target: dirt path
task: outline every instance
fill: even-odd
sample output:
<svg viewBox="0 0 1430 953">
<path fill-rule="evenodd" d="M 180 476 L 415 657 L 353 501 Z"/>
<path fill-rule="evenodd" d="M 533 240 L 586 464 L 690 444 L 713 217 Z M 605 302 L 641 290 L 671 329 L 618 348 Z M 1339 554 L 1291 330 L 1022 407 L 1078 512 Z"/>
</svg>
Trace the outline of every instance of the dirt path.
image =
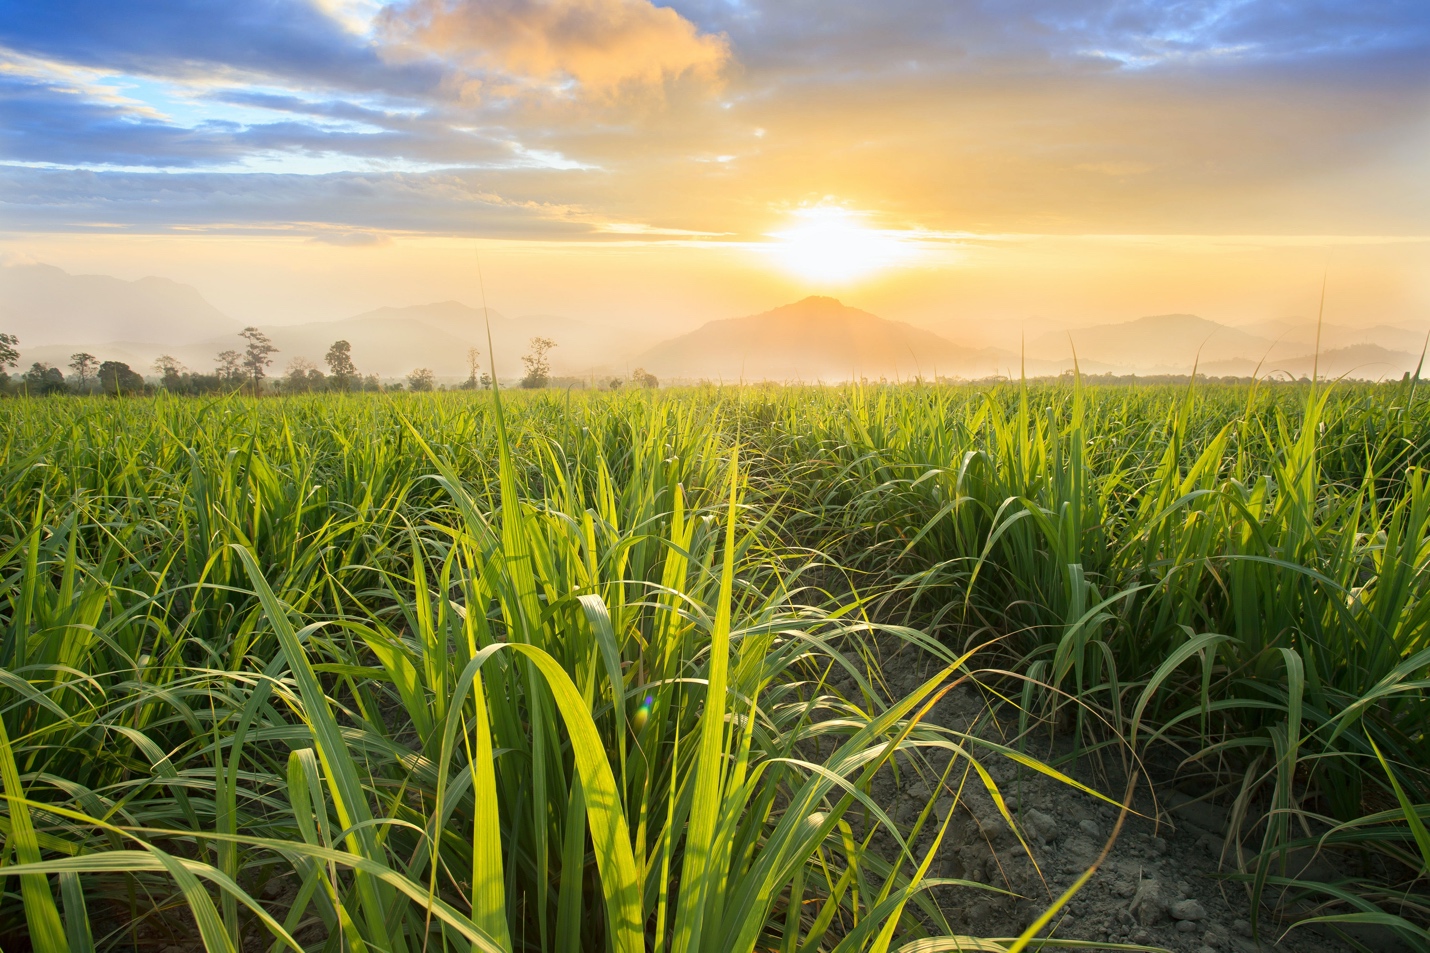
<svg viewBox="0 0 1430 953">
<path fill-rule="evenodd" d="M 1317 927 L 1301 927 L 1282 937 L 1284 928 L 1263 918 L 1259 940 L 1252 936 L 1250 909 L 1244 885 L 1227 879 L 1221 866 L 1223 813 L 1168 786 L 1158 788 L 1156 807 L 1144 781 L 1133 803 L 1144 818 L 1130 814 L 1102 866 L 1043 935 L 1112 944 L 1137 944 L 1185 953 L 1341 953 L 1355 948 L 1345 940 Z M 1119 810 L 1062 783 L 1018 766 L 998 754 L 982 756 L 1026 838 L 1031 860 L 976 776 L 969 779 L 929 876 L 963 879 L 999 887 L 1019 896 L 1004 896 L 971 887 L 938 887 L 934 893 L 955 930 L 979 937 L 1015 937 L 1098 858 L 1117 821 Z M 904 827 L 912 823 L 930 795 L 927 783 L 905 773 L 897 780 L 887 771 L 875 781 L 874 797 Z M 988 722 L 986 699 L 976 689 L 959 687 L 930 712 L 932 722 L 964 731 L 983 714 L 980 737 L 992 737 L 999 729 Z M 890 688 L 900 695 L 916 690 L 933 666 L 908 664 L 910 649 L 904 648 L 902 665 L 895 661 L 884 669 Z M 1095 777 L 1087 759 L 1062 769 L 1072 777 L 1120 800 L 1126 784 Z M 1402 947 L 1394 938 L 1382 934 L 1359 937 L 1370 949 L 1389 953 Z M 930 824 L 917 840 L 917 857 L 933 842 L 935 832 Z M 947 793 L 939 799 L 940 817 L 956 802 Z M 892 856 L 895 848 L 891 838 L 876 838 L 876 844 Z M 1054 744 L 1052 754 L 1067 753 L 1067 746 Z M 1047 758 L 1048 750 L 1029 750 L 1030 755 Z"/>
</svg>

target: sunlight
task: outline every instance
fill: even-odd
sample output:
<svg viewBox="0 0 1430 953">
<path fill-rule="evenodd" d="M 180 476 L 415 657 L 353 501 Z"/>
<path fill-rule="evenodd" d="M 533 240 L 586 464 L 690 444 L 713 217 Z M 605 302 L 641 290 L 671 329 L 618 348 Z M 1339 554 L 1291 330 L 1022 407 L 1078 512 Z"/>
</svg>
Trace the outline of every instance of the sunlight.
<svg viewBox="0 0 1430 953">
<path fill-rule="evenodd" d="M 803 279 L 823 284 L 844 285 L 867 278 L 878 272 L 910 261 L 917 254 L 917 246 L 894 232 L 869 227 L 866 214 L 834 206 L 816 206 L 794 212 L 795 221 L 791 227 L 769 234 L 775 241 L 760 246 L 761 250 L 783 269 Z"/>
</svg>

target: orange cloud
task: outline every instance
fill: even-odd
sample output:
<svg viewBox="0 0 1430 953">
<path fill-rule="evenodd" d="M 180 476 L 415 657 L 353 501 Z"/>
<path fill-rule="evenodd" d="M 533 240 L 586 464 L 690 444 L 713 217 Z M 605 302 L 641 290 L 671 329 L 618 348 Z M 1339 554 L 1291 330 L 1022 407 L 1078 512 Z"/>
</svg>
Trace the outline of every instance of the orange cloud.
<svg viewBox="0 0 1430 953">
<path fill-rule="evenodd" d="M 708 82 L 716 80 L 730 53 L 726 36 L 705 34 L 673 9 L 656 6 L 647 0 L 416 0 L 384 12 L 382 27 L 389 39 L 415 46 L 481 70 L 496 72 L 517 80 L 558 87 L 573 80 L 587 95 L 606 99 L 633 88 L 654 88 L 687 76 Z"/>
</svg>

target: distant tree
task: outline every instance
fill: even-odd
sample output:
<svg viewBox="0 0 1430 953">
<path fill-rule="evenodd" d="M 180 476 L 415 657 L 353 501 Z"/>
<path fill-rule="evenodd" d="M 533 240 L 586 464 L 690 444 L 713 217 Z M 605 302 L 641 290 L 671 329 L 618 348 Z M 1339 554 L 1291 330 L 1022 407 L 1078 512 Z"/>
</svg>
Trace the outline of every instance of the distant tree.
<svg viewBox="0 0 1430 953">
<path fill-rule="evenodd" d="M 481 374 L 478 381 L 478 386 L 483 389 L 490 389 L 492 385 L 492 379 L 490 374 L 484 371 Z"/>
<path fill-rule="evenodd" d="M 218 353 L 216 360 L 216 373 L 220 380 L 226 383 L 234 383 L 242 378 L 242 356 L 238 351 L 230 349 Z"/>
<path fill-rule="evenodd" d="M 249 326 L 239 333 L 247 342 L 243 360 L 243 366 L 251 376 L 255 394 L 258 393 L 266 369 L 272 362 L 272 355 L 279 351 L 267 336 L 255 327 Z"/>
<path fill-rule="evenodd" d="M 550 365 L 547 355 L 549 350 L 557 346 L 555 342 L 545 337 L 538 336 L 532 338 L 529 343 L 530 353 L 521 358 L 527 369 L 526 375 L 521 382 L 522 388 L 538 388 L 545 387 L 550 377 Z"/>
<path fill-rule="evenodd" d="M 24 374 L 22 379 L 26 392 L 33 395 L 49 395 L 67 391 L 63 373 L 60 369 L 41 362 L 35 362 L 29 370 Z"/>
<path fill-rule="evenodd" d="M 657 377 L 641 368 L 636 368 L 631 374 L 631 382 L 635 385 L 650 389 L 658 388 L 659 382 Z"/>
<path fill-rule="evenodd" d="M 411 372 L 407 377 L 408 388 L 415 392 L 425 392 L 433 390 L 434 380 L 434 374 L 432 370 L 427 368 L 420 368 Z"/>
<path fill-rule="evenodd" d="M 369 374 L 362 378 L 362 390 L 369 392 L 378 392 L 382 390 L 382 386 L 380 380 L 376 374 Z"/>
<path fill-rule="evenodd" d="M 129 367 L 126 363 L 115 361 L 105 361 L 99 367 L 97 376 L 104 393 L 114 396 L 144 393 L 145 385 L 143 377 Z"/>
<path fill-rule="evenodd" d="M 0 372 L 17 365 L 19 360 L 18 339 L 14 334 L 0 333 Z"/>
<path fill-rule="evenodd" d="M 467 351 L 467 360 L 469 368 L 469 377 L 463 385 L 464 389 L 476 389 L 478 385 L 479 373 L 479 359 L 481 352 L 475 347 L 469 347 Z"/>
<path fill-rule="evenodd" d="M 358 381 L 359 375 L 351 357 L 351 344 L 345 340 L 339 340 L 334 342 L 327 352 L 324 359 L 334 384 L 338 389 L 348 390 Z"/>
<path fill-rule="evenodd" d="M 176 359 L 169 355 L 162 355 L 153 362 L 153 368 L 161 377 L 161 384 L 167 391 L 178 392 L 184 389 L 184 376 L 187 369 Z"/>
<path fill-rule="evenodd" d="M 78 383 L 81 390 L 87 390 L 91 374 L 97 365 L 98 359 L 93 355 L 86 352 L 80 352 L 71 355 L 71 360 L 69 366 L 75 373 L 78 378 Z"/>
<path fill-rule="evenodd" d="M 322 389 L 325 380 L 325 376 L 312 361 L 304 357 L 299 356 L 292 359 L 287 365 L 284 383 L 285 390 L 296 393 Z"/>
<path fill-rule="evenodd" d="M 623 380 L 618 377 L 611 377 L 607 385 L 611 391 L 619 390 L 623 385 Z"/>
</svg>

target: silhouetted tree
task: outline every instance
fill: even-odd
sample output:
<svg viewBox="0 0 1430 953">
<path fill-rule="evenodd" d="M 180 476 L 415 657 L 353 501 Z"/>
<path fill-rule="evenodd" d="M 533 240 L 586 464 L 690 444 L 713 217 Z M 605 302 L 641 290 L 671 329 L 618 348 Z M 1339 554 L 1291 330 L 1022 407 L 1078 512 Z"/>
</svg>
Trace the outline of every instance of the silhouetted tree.
<svg viewBox="0 0 1430 953">
<path fill-rule="evenodd" d="M 324 359 L 327 365 L 334 384 L 339 389 L 348 390 L 356 383 L 359 376 L 351 357 L 351 344 L 345 340 L 337 340 L 328 350 Z"/>
<path fill-rule="evenodd" d="M 23 376 L 23 383 L 27 393 L 34 395 L 49 395 L 67 391 L 63 373 L 60 369 L 41 362 L 35 362 L 29 370 Z"/>
<path fill-rule="evenodd" d="M 521 358 L 527 369 L 526 375 L 521 382 L 522 388 L 540 388 L 546 386 L 550 375 L 550 365 L 547 356 L 548 351 L 557 346 L 555 342 L 545 337 L 538 336 L 532 338 L 529 343 L 531 352 Z"/>
<path fill-rule="evenodd" d="M 411 372 L 407 377 L 408 387 L 412 392 L 425 392 L 433 390 L 434 374 L 432 370 L 427 368 L 420 368 Z"/>
<path fill-rule="evenodd" d="M 646 371 L 642 368 L 636 368 L 631 374 L 631 380 L 633 384 L 650 389 L 658 388 L 659 384 L 658 378 L 653 374 Z"/>
<path fill-rule="evenodd" d="M 255 395 L 259 392 L 261 382 L 265 375 L 265 370 L 272 362 L 272 355 L 279 351 L 267 336 L 255 327 L 249 326 L 239 333 L 247 342 L 243 360 L 243 365 L 251 376 Z"/>
<path fill-rule="evenodd" d="M 231 383 L 240 379 L 242 375 L 242 355 L 237 351 L 230 349 L 218 353 L 216 360 L 216 373 L 221 381 Z"/>
<path fill-rule="evenodd" d="M 285 389 L 295 393 L 321 389 L 325 379 L 323 374 L 312 361 L 300 356 L 291 360 L 287 367 L 284 384 Z"/>
<path fill-rule="evenodd" d="M 98 360 L 95 356 L 86 352 L 80 352 L 71 355 L 71 360 L 69 366 L 76 374 L 81 391 L 87 390 L 92 370 L 97 366 Z"/>
<path fill-rule="evenodd" d="M 467 360 L 469 367 L 469 377 L 466 382 L 462 385 L 464 389 L 474 389 L 478 386 L 479 364 L 480 350 L 475 347 L 469 347 L 467 351 Z"/>
<path fill-rule="evenodd" d="M 167 391 L 178 392 L 185 389 L 184 375 L 187 370 L 178 360 L 169 355 L 162 355 L 153 362 L 153 368 L 161 377 L 161 384 Z"/>
<path fill-rule="evenodd" d="M 142 394 L 146 388 L 143 377 L 129 367 L 126 363 L 115 361 L 105 361 L 99 367 L 97 376 L 103 391 L 112 396 L 135 394 Z"/>
<path fill-rule="evenodd" d="M 14 334 L 0 333 L 0 372 L 17 365 L 19 360 L 18 339 Z"/>
</svg>

